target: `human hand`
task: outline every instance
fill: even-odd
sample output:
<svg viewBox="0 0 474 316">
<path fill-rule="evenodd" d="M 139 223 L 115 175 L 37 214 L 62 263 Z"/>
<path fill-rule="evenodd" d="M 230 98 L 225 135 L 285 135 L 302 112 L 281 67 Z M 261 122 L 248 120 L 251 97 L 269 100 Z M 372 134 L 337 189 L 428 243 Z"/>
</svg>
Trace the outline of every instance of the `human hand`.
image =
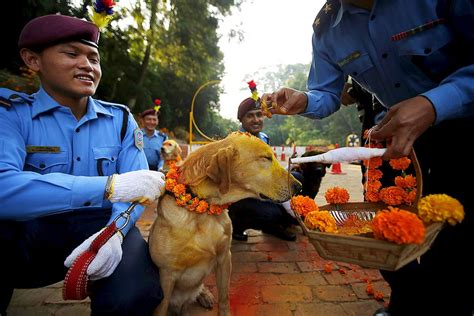
<svg viewBox="0 0 474 316">
<path fill-rule="evenodd" d="M 307 97 L 305 93 L 291 88 L 283 87 L 272 93 L 264 93 L 261 98 L 267 103 L 271 105 L 271 108 L 269 110 L 272 114 L 291 115 L 302 113 L 305 111 L 307 104 Z"/>
<path fill-rule="evenodd" d="M 97 280 L 111 275 L 114 271 L 120 262 L 122 257 L 122 249 L 121 245 L 123 240 L 122 233 L 117 232 L 100 248 L 97 254 L 88 267 L 86 272 L 90 280 Z M 102 230 L 87 238 L 84 242 L 74 249 L 64 262 L 64 265 L 69 268 L 82 253 L 89 249 L 91 244 L 102 231 Z"/>
<path fill-rule="evenodd" d="M 382 158 L 386 160 L 399 157 L 408 156 L 415 140 L 435 122 L 436 116 L 435 110 L 431 102 L 426 98 L 422 96 L 418 96 L 401 102 L 391 107 L 383 119 L 373 130 L 369 136 L 376 141 L 388 141 L 387 149 Z"/>
<path fill-rule="evenodd" d="M 351 104 L 356 103 L 357 100 L 352 97 L 349 92 L 352 87 L 352 84 L 347 82 L 344 85 L 344 87 L 342 92 L 340 101 L 343 105 L 347 106 Z"/>
<path fill-rule="evenodd" d="M 148 204 L 157 199 L 164 193 L 165 187 L 165 177 L 163 173 L 157 171 L 145 170 L 136 170 L 138 171 L 133 171 L 122 174 L 114 174 L 110 180 L 110 185 L 107 185 L 106 192 L 107 190 L 107 198 L 112 202 L 133 202 L 137 201 L 143 204 Z"/>
</svg>

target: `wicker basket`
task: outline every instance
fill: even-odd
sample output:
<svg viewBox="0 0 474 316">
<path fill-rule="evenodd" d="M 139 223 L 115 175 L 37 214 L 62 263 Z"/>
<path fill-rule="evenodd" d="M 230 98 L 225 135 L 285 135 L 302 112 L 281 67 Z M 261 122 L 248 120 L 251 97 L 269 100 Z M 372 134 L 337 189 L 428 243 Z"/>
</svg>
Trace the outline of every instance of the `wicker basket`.
<svg viewBox="0 0 474 316">
<path fill-rule="evenodd" d="M 321 257 L 332 260 L 357 264 L 363 267 L 394 271 L 425 253 L 429 248 L 439 232 L 443 228 L 443 223 L 433 223 L 426 225 L 426 233 L 424 241 L 420 244 L 409 244 L 401 245 L 386 241 L 375 239 L 372 234 L 352 235 L 347 235 L 321 232 L 308 229 L 305 225 L 301 217 L 297 213 L 297 218 L 302 228 L 304 233 L 315 247 Z M 321 210 L 327 210 L 335 217 L 343 218 L 350 214 L 356 214 L 359 218 L 371 220 L 377 211 L 388 206 L 382 203 L 358 202 L 338 204 L 330 204 L 318 207 Z M 414 203 L 416 205 L 421 196 L 422 186 L 421 171 L 415 154 L 412 150 L 410 157 L 414 167 L 417 179 L 417 196 Z M 416 207 L 404 205 L 398 207 L 417 213 Z"/>
</svg>

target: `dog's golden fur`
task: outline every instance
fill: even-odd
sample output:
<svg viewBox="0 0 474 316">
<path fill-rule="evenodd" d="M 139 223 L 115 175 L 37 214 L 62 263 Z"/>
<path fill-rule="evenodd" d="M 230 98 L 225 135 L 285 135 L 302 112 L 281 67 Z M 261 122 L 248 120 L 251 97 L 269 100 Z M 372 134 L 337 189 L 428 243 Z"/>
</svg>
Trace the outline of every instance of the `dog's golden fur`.
<svg viewBox="0 0 474 316">
<path fill-rule="evenodd" d="M 174 140 L 169 139 L 165 141 L 164 141 L 162 145 L 161 152 L 162 157 L 164 161 L 163 168 L 164 171 L 168 171 L 170 168 L 170 164 L 179 162 L 182 160 L 181 153 L 182 155 L 182 150 L 179 144 Z"/>
<path fill-rule="evenodd" d="M 208 290 L 203 287 L 203 281 L 215 268 L 218 293 L 219 315 L 230 315 L 229 298 L 229 289 L 231 270 L 231 255 L 230 251 L 232 230 L 231 222 L 226 210 L 220 215 L 198 214 L 176 205 L 174 197 L 166 193 L 159 202 L 157 209 L 158 216 L 152 227 L 149 238 L 150 253 L 154 262 L 160 269 L 160 277 L 165 298 L 154 313 L 158 315 L 167 315 L 168 310 L 181 314 L 186 314 L 188 304 L 200 298 L 209 303 L 212 296 Z M 211 143 L 200 148 L 189 155 L 180 167 L 181 174 L 179 182 L 187 184 L 193 193 L 211 204 L 221 205 L 237 201 L 244 198 L 269 198 L 276 201 L 287 201 L 300 187 L 299 182 L 284 169 L 275 158 L 270 147 L 257 138 L 240 133 L 233 133 L 223 140 Z"/>
</svg>

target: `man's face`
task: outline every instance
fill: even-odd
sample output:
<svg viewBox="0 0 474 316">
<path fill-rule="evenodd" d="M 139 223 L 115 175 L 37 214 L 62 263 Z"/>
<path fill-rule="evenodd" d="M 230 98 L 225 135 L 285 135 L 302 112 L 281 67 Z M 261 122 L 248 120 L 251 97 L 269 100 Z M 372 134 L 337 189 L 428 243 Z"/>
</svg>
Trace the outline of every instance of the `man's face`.
<svg viewBox="0 0 474 316">
<path fill-rule="evenodd" d="M 157 126 L 159 121 L 157 115 L 151 114 L 150 115 L 146 115 L 143 119 L 144 128 L 148 131 L 151 132 L 155 130 Z"/>
<path fill-rule="evenodd" d="M 264 117 L 262 111 L 259 109 L 255 109 L 257 110 L 252 110 L 247 112 L 241 119 L 242 127 L 248 132 L 255 135 L 262 131 Z"/>
<path fill-rule="evenodd" d="M 66 42 L 49 47 L 37 54 L 37 69 L 32 69 L 39 72 L 42 84 L 46 91 L 54 97 L 70 99 L 79 99 L 93 95 L 98 87 L 101 77 L 100 57 L 97 48 L 78 42 Z"/>
</svg>

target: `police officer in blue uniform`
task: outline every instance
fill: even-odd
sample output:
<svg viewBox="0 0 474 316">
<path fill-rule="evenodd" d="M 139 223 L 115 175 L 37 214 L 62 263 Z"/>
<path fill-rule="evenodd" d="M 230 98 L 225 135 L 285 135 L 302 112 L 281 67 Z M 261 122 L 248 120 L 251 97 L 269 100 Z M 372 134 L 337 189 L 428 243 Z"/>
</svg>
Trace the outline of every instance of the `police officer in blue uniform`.
<svg viewBox="0 0 474 316">
<path fill-rule="evenodd" d="M 474 300 L 472 246 L 474 230 L 473 223 L 473 168 L 456 169 L 462 166 L 471 166 L 468 149 L 474 128 L 474 2 L 470 0 L 395 0 L 391 1 L 373 0 L 338 1 L 332 0 L 326 3 L 314 21 L 313 48 L 313 59 L 308 79 L 308 93 L 286 88 L 261 96 L 266 100 L 276 102 L 272 112 L 279 114 L 298 114 L 315 119 L 323 118 L 338 110 L 345 76 L 349 75 L 364 88 L 375 94 L 388 111 L 383 119 L 377 118 L 378 127 L 371 136 L 376 140 L 391 140 L 383 159 L 406 156 L 414 146 L 422 169 L 423 181 L 423 194 L 444 193 L 456 198 L 464 205 L 466 219 L 459 225 L 445 227 L 439 234 L 429 250 L 420 258 L 395 272 L 381 271 L 392 290 L 388 311 L 380 311 L 380 315 L 389 313 L 395 315 L 472 315 Z"/>
<path fill-rule="evenodd" d="M 158 111 L 154 108 L 143 111 L 140 116 L 142 120 L 143 126 L 142 131 L 144 135 L 144 151 L 148 162 L 149 170 L 163 170 L 164 161 L 161 157 L 161 149 L 164 141 L 168 140 L 168 136 L 164 133 L 155 129 L 159 123 L 159 108 Z"/>
<path fill-rule="evenodd" d="M 2 88 L 0 92 L 0 199 L 2 203 L 0 211 L 0 248 L 2 252 L 0 263 L 0 314 L 5 314 L 14 288 L 31 288 L 45 286 L 62 280 L 74 260 L 87 249 L 101 230 L 113 221 L 134 201 L 155 200 L 164 190 L 163 173 L 148 170 L 143 148 L 143 134 L 125 106 L 92 99 L 101 77 L 100 58 L 98 50 L 99 29 L 93 24 L 73 17 L 58 15 L 47 15 L 32 20 L 23 29 L 19 39 L 20 55 L 27 66 L 38 73 L 42 85 L 36 93 L 29 95 Z M 90 284 L 91 310 L 93 315 L 149 315 L 160 302 L 162 297 L 158 271 L 149 257 L 147 244 L 134 224 L 143 210 L 143 206 L 136 206 L 128 223 L 121 217 L 116 223 L 121 229 L 105 243 L 87 269 Z"/>
<path fill-rule="evenodd" d="M 285 240 L 292 241 L 296 240 L 296 235 L 287 229 L 290 225 L 295 223 L 293 218 L 288 214 L 281 204 L 268 201 L 262 201 L 257 199 L 247 198 L 234 203 L 229 206 L 229 215 L 232 221 L 233 227 L 233 240 L 245 241 L 249 238 L 244 233 L 245 230 L 250 228 L 262 230 L 264 233 L 268 233 Z M 266 143 L 270 144 L 269 136 L 262 132 L 264 116 L 257 102 L 251 98 L 245 98 L 238 107 L 238 118 L 241 123 L 240 131 L 249 133 L 259 138 Z"/>
</svg>

